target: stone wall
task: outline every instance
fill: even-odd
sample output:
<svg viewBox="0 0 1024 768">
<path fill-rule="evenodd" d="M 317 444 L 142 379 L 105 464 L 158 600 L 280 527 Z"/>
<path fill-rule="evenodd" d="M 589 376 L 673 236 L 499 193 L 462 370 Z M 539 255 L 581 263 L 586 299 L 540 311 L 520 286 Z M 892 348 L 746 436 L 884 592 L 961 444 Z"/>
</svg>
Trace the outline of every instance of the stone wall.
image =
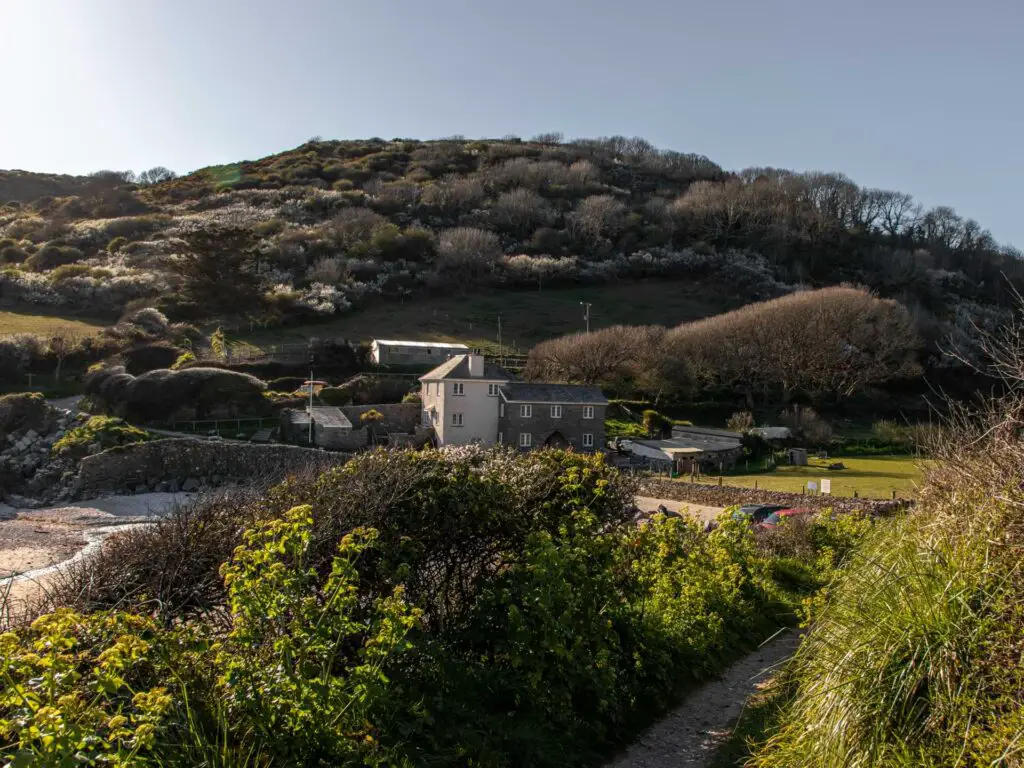
<svg viewBox="0 0 1024 768">
<path fill-rule="evenodd" d="M 780 504 L 796 508 L 804 508 L 817 510 L 830 509 L 834 512 L 864 511 L 874 514 L 885 514 L 913 505 L 914 501 L 901 499 L 892 500 L 860 499 L 827 495 L 810 495 L 727 486 L 720 486 L 656 478 L 642 480 L 640 494 L 649 497 L 675 500 L 716 507 L 727 507 L 737 505 L 760 503 L 767 504 Z"/>
<path fill-rule="evenodd" d="M 421 405 L 417 403 L 393 403 L 389 404 L 377 404 L 354 406 L 344 406 L 340 409 L 351 421 L 355 430 L 361 426 L 360 416 L 370 410 L 376 410 L 384 416 L 383 424 L 393 431 L 412 433 L 421 420 Z"/>
<path fill-rule="evenodd" d="M 545 440 L 558 431 L 569 445 L 563 446 L 554 443 L 552 447 L 570 447 L 579 452 L 591 452 L 603 450 L 605 446 L 605 430 L 604 423 L 606 406 L 595 404 L 593 418 L 583 419 L 584 406 L 579 404 L 563 405 L 561 417 L 551 417 L 551 405 L 546 403 L 533 403 L 531 417 L 521 417 L 519 403 L 505 404 L 505 415 L 499 418 L 499 429 L 504 444 L 516 448 L 520 447 L 520 434 L 526 432 L 532 435 L 531 450 L 543 448 Z M 583 446 L 583 435 L 588 433 L 593 436 L 593 446 Z"/>
<path fill-rule="evenodd" d="M 345 463 L 350 455 L 286 445 L 257 445 L 242 443 L 188 439 L 169 439 L 136 444 L 108 450 L 82 460 L 78 477 L 72 491 L 74 498 L 87 498 L 105 492 L 188 491 L 235 482 L 272 482 L 296 471 L 323 469 Z"/>
</svg>

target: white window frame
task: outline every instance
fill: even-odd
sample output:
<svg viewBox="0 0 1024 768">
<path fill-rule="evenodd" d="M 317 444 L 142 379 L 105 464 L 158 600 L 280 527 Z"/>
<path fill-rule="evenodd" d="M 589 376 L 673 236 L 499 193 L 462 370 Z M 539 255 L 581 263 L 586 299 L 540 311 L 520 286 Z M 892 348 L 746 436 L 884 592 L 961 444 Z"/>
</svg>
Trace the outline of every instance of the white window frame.
<svg viewBox="0 0 1024 768">
<path fill-rule="evenodd" d="M 521 404 L 520 407 L 520 418 L 532 418 L 532 404 Z"/>
<path fill-rule="evenodd" d="M 502 402 L 499 405 L 499 416 L 501 417 L 505 417 L 506 411 L 505 404 L 506 403 Z"/>
<path fill-rule="evenodd" d="M 464 413 L 458 413 L 454 412 L 450 415 L 452 416 L 451 422 L 451 426 L 456 427 L 464 427 Z"/>
<path fill-rule="evenodd" d="M 594 437 L 593 433 L 583 433 L 582 438 L 582 446 L 587 448 L 594 447 Z"/>
<path fill-rule="evenodd" d="M 589 405 L 583 407 L 583 419 L 594 419 L 594 406 Z"/>
<path fill-rule="evenodd" d="M 493 397 L 497 397 L 499 393 L 500 384 L 488 384 L 488 396 Z"/>
<path fill-rule="evenodd" d="M 453 382 L 453 387 L 452 394 L 455 396 L 464 396 L 465 392 L 463 382 Z"/>
<path fill-rule="evenodd" d="M 519 433 L 519 447 L 523 448 L 527 448 L 532 447 L 532 433 Z"/>
<path fill-rule="evenodd" d="M 498 431 L 497 436 L 497 441 L 498 445 L 502 445 L 504 442 L 503 437 L 503 433 Z"/>
<path fill-rule="evenodd" d="M 560 419 L 563 414 L 563 407 L 560 405 L 552 405 L 550 408 L 550 417 L 554 419 Z"/>
</svg>

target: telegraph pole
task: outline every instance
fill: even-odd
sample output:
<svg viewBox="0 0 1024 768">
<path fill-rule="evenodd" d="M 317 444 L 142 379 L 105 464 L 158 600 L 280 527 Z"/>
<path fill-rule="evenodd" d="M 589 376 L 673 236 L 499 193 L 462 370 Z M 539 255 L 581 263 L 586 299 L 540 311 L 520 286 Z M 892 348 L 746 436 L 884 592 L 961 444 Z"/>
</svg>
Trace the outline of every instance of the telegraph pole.
<svg viewBox="0 0 1024 768">
<path fill-rule="evenodd" d="M 501 314 L 499 313 L 497 317 L 498 323 L 498 335 L 499 355 L 499 359 L 503 359 L 502 337 Z"/>
<path fill-rule="evenodd" d="M 580 301 L 580 305 L 585 308 L 584 317 L 586 325 L 586 332 L 589 333 L 590 331 L 590 311 L 592 303 Z"/>
<path fill-rule="evenodd" d="M 313 434 L 314 430 L 313 419 L 313 412 L 314 372 L 315 355 L 311 355 L 310 358 L 309 396 L 309 405 L 308 409 L 309 421 L 309 428 L 308 441 L 311 448 L 313 445 Z"/>
</svg>

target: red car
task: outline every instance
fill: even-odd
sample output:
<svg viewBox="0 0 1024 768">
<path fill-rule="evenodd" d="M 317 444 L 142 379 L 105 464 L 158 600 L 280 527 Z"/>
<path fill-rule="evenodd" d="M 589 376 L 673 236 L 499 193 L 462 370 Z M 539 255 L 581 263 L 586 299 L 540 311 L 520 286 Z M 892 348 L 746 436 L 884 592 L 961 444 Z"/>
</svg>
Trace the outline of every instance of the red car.
<svg viewBox="0 0 1024 768">
<path fill-rule="evenodd" d="M 813 511 L 805 508 L 788 508 L 775 511 L 758 524 L 763 527 L 775 527 L 785 518 L 809 514 Z"/>
</svg>

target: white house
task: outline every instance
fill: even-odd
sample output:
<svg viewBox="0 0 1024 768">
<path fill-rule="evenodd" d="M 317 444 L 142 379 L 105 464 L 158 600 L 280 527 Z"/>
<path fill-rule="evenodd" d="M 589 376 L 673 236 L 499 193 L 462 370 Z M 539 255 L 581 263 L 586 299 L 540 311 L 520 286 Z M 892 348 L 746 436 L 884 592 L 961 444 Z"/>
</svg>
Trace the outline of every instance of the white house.
<svg viewBox="0 0 1024 768">
<path fill-rule="evenodd" d="M 487 446 L 495 444 L 499 430 L 499 394 L 502 386 L 513 378 L 500 367 L 486 362 L 482 354 L 462 354 L 451 358 L 420 378 L 423 426 L 434 427 L 438 445 L 459 445 L 477 443 Z"/>
<path fill-rule="evenodd" d="M 465 344 L 457 343 L 413 341 L 374 339 L 371 344 L 371 359 L 374 364 L 381 365 L 423 365 L 436 364 L 448 359 L 455 355 L 469 353 L 469 349 Z"/>
</svg>

